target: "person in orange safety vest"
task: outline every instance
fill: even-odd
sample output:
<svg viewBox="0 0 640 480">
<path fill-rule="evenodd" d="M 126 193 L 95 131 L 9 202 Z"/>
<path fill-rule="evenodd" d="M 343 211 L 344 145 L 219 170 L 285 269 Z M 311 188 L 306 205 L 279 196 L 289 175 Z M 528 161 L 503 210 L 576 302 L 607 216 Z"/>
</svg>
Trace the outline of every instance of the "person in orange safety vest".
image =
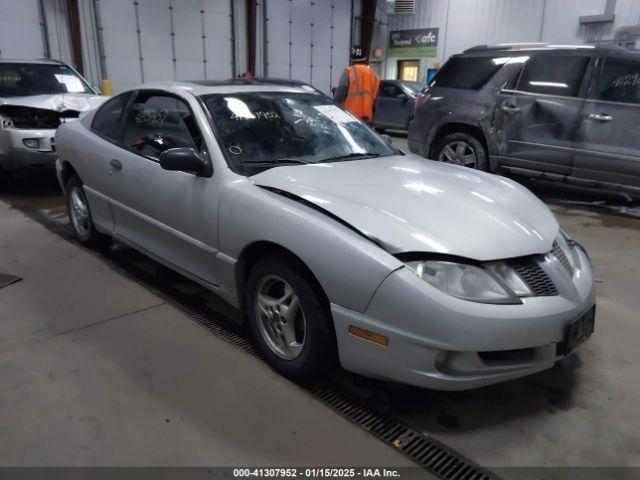
<svg viewBox="0 0 640 480">
<path fill-rule="evenodd" d="M 351 66 L 346 67 L 340 78 L 338 86 L 334 94 L 334 100 L 339 103 L 354 114 L 367 122 L 371 123 L 373 116 L 373 108 L 375 100 L 377 96 L 380 80 L 376 73 L 365 64 L 356 64 Z"/>
</svg>

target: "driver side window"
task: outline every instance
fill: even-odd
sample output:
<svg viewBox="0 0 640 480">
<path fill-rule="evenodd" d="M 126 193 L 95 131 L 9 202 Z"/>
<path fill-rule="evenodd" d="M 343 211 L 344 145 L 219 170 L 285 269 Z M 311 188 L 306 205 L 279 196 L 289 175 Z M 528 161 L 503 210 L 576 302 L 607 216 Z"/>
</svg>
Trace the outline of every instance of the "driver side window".
<svg viewBox="0 0 640 480">
<path fill-rule="evenodd" d="M 392 83 L 383 83 L 381 88 L 380 95 L 387 98 L 396 98 L 404 93 L 401 88 L 396 85 Z"/>
<path fill-rule="evenodd" d="M 122 144 L 129 149 L 152 159 L 157 160 L 162 152 L 170 148 L 187 147 L 202 151 L 203 139 L 191 111 L 183 100 L 166 94 L 157 92 L 142 91 L 137 94 L 136 98 L 126 117 Z"/>
</svg>

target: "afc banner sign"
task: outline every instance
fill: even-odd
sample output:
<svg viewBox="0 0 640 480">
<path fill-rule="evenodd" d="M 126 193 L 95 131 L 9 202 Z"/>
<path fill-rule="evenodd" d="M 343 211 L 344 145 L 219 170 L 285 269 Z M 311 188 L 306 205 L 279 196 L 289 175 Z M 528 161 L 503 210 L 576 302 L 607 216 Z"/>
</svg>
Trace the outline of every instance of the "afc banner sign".
<svg viewBox="0 0 640 480">
<path fill-rule="evenodd" d="M 400 57 L 403 56 L 421 56 L 432 57 L 436 56 L 437 50 L 439 32 L 439 28 L 429 28 L 425 29 L 406 30 L 390 31 L 389 49 L 388 55 Z"/>
</svg>

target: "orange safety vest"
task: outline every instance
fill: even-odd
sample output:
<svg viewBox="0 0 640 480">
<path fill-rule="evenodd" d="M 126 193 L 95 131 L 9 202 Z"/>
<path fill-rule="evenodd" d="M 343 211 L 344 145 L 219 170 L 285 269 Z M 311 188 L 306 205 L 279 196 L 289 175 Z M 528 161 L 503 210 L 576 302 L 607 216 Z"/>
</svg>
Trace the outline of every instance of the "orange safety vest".
<svg viewBox="0 0 640 480">
<path fill-rule="evenodd" d="M 361 118 L 371 121 L 373 114 L 373 105 L 377 95 L 380 81 L 377 75 L 366 65 L 357 64 L 357 65 L 346 67 L 349 77 L 349 87 L 347 96 L 342 105 L 356 115 Z"/>
</svg>

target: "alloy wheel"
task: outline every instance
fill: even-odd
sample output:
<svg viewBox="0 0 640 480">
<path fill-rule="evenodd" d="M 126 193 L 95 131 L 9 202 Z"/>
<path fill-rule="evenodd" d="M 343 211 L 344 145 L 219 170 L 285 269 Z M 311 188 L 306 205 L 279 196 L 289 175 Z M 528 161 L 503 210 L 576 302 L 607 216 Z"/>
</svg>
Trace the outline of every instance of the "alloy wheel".
<svg viewBox="0 0 640 480">
<path fill-rule="evenodd" d="M 72 223 L 77 233 L 83 237 L 86 237 L 90 232 L 90 223 L 89 210 L 84 195 L 78 187 L 73 187 L 70 193 L 70 215 Z"/>
<path fill-rule="evenodd" d="M 306 320 L 298 296 L 289 283 L 278 275 L 267 275 L 260 281 L 256 290 L 255 307 L 258 328 L 268 347 L 279 357 L 286 360 L 293 360 L 300 356 L 304 347 L 306 336 Z"/>
<path fill-rule="evenodd" d="M 473 147 L 469 144 L 460 140 L 455 140 L 445 145 L 445 146 L 441 151 L 438 157 L 438 161 L 444 162 L 467 167 L 476 169 L 478 160 L 477 154 Z"/>
</svg>

